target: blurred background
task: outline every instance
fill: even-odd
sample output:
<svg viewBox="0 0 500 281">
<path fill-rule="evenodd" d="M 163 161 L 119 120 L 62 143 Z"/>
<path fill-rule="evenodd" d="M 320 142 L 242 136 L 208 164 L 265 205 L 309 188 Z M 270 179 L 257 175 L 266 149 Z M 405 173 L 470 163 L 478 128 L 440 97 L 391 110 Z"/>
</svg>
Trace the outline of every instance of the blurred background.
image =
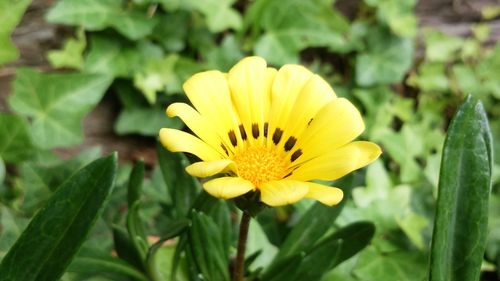
<svg viewBox="0 0 500 281">
<path fill-rule="evenodd" d="M 324 280 L 423 280 L 426 271 L 442 145 L 448 124 L 457 107 L 468 93 L 482 100 L 489 117 L 495 145 L 495 160 L 490 212 L 489 241 L 483 265 L 483 280 L 499 280 L 500 252 L 500 75 L 500 2 L 493 0 L 309 0 L 259 0 L 251 1 L 229 0 L 58 0 L 13 1 L 0 0 L 0 19 L 8 23 L 0 26 L 0 112 L 10 114 L 20 125 L 15 137 L 22 147 L 9 147 L 5 143 L 0 153 L 8 173 L 0 178 L 3 236 L 0 227 L 0 254 L 5 250 L 6 212 L 11 216 L 11 224 L 28 218 L 52 194 L 48 184 L 56 185 L 74 170 L 102 153 L 118 150 L 125 176 L 134 160 L 143 159 L 148 167 L 150 191 L 146 196 L 152 205 L 144 214 L 152 226 L 152 234 L 161 234 L 162 209 L 170 203 L 159 179 L 156 155 L 156 135 L 161 127 L 183 127 L 179 121 L 165 118 L 164 109 L 172 102 L 186 100 L 180 86 L 191 74 L 208 69 L 227 70 L 245 55 L 260 55 L 276 68 L 288 63 L 301 63 L 327 80 L 339 96 L 348 97 L 363 113 L 367 127 L 362 137 L 380 144 L 384 151 L 382 158 L 366 169 L 357 173 L 351 199 L 336 224 L 342 225 L 360 219 L 372 220 L 377 227 L 376 238 L 371 246 L 324 278 Z M 302 202 L 291 207 L 269 211 L 259 219 L 267 246 L 279 245 L 294 219 L 310 207 L 310 202 Z M 103 220 L 100 235 L 106 236 L 105 226 L 124 218 L 110 213 Z M 0 134 L 4 139 L 13 133 L 3 118 Z M 119 208 L 123 193 L 118 190 L 113 203 Z M 64 166 L 66 170 L 58 175 L 49 172 Z"/>
</svg>

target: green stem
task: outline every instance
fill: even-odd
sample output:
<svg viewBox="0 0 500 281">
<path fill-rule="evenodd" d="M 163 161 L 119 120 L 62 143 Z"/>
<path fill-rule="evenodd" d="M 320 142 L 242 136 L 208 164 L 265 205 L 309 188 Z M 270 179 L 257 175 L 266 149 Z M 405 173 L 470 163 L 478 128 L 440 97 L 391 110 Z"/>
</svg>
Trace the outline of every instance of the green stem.
<svg viewBox="0 0 500 281">
<path fill-rule="evenodd" d="M 251 217 L 247 212 L 243 212 L 240 224 L 239 236 L 237 250 L 237 254 L 236 261 L 233 273 L 233 281 L 244 281 L 244 265 L 246 245 L 247 237 L 248 237 L 249 225 Z"/>
</svg>

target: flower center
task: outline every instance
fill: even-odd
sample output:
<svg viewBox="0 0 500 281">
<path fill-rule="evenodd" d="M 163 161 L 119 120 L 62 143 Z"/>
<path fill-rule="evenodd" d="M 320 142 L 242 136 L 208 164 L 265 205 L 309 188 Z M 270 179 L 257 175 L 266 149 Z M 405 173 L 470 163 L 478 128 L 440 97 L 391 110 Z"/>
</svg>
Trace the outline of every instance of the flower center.
<svg viewBox="0 0 500 281">
<path fill-rule="evenodd" d="M 282 179 L 286 174 L 288 161 L 274 149 L 261 146 L 252 146 L 240 152 L 233 157 L 233 160 L 236 164 L 238 176 L 250 181 L 258 188 L 263 184 L 273 180 Z"/>
</svg>

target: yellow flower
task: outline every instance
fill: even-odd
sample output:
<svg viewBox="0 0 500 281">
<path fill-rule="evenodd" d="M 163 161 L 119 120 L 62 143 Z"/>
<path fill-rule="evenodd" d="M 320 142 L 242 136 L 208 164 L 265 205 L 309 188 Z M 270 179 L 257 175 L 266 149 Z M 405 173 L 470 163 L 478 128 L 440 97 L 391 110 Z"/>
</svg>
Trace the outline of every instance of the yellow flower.
<svg viewBox="0 0 500 281">
<path fill-rule="evenodd" d="M 337 97 L 328 83 L 302 66 L 296 65 L 286 65 L 278 70 L 266 66 L 266 61 L 258 57 L 247 57 L 240 61 L 227 73 L 208 71 L 196 74 L 186 81 L 183 88 L 195 108 L 183 103 L 173 103 L 167 109 L 167 116 L 180 118 L 196 136 L 174 129 L 166 128 L 160 129 L 160 141 L 171 152 L 187 152 L 195 155 L 202 160 L 185 168 L 190 175 L 203 178 L 222 173 L 227 175 L 206 182 L 202 185 L 208 193 L 219 198 L 230 199 L 252 191 L 259 191 L 261 201 L 270 206 L 291 204 L 303 198 L 315 199 L 327 205 L 334 205 L 341 201 L 343 194 L 341 189 L 310 182 L 312 180 L 335 180 L 370 163 L 379 157 L 381 150 L 376 144 L 364 141 L 352 141 L 364 131 L 364 123 L 358 110 L 346 99 Z"/>
</svg>

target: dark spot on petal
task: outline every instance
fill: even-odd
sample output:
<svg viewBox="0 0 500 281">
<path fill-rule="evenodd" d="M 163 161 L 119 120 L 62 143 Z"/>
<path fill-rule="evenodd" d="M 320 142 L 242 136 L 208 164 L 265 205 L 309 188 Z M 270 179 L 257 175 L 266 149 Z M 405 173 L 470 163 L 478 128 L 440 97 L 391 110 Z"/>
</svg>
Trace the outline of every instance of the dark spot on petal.
<svg viewBox="0 0 500 281">
<path fill-rule="evenodd" d="M 309 126 L 313 120 L 313 118 L 311 118 L 308 123 L 307 126 Z"/>
<path fill-rule="evenodd" d="M 293 147 L 295 144 L 297 140 L 295 137 L 291 136 L 290 136 L 286 142 L 284 147 L 285 149 L 285 151 L 290 151 Z"/>
<path fill-rule="evenodd" d="M 276 128 L 276 129 L 273 135 L 273 141 L 276 145 L 280 142 L 283 132 L 284 131 L 279 128 Z"/>
<path fill-rule="evenodd" d="M 236 146 L 237 144 L 237 140 L 234 130 L 230 130 L 228 133 L 229 138 L 233 146 Z"/>
<path fill-rule="evenodd" d="M 286 175 L 282 178 L 286 178 L 292 175 L 293 171 L 290 172 Z"/>
<path fill-rule="evenodd" d="M 268 133 L 268 129 L 269 125 L 267 122 L 264 124 L 263 133 L 264 137 L 266 137 L 267 139 Z"/>
<path fill-rule="evenodd" d="M 241 123 L 239 126 L 239 129 L 242 140 L 244 140 L 244 142 L 247 138 L 246 132 L 244 127 Z"/>
<path fill-rule="evenodd" d="M 221 143 L 221 146 L 224 151 L 225 152 L 228 157 L 229 155 L 229 153 L 225 145 Z"/>
<path fill-rule="evenodd" d="M 302 150 L 300 149 L 296 150 L 291 156 L 291 162 L 295 161 L 298 158 L 302 155 Z"/>
<path fill-rule="evenodd" d="M 259 130 L 258 124 L 252 124 L 252 137 L 253 135 L 254 139 L 257 139 L 258 138 L 260 133 Z"/>
</svg>

